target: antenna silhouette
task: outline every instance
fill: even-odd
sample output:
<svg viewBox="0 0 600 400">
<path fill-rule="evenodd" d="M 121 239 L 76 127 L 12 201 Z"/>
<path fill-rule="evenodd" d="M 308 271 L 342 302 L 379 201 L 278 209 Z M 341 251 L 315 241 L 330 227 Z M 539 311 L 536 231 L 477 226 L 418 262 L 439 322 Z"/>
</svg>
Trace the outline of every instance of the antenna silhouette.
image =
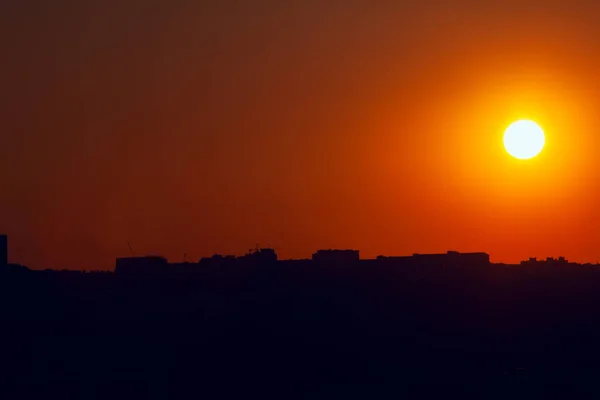
<svg viewBox="0 0 600 400">
<path fill-rule="evenodd" d="M 254 248 L 249 249 L 248 252 L 249 254 L 260 253 L 261 251 L 261 247 L 260 243 L 256 243 Z M 268 248 L 270 248 L 277 251 L 282 249 L 278 247 L 269 246 L 265 246 Z"/>
<path fill-rule="evenodd" d="M 133 257 L 135 257 L 135 254 L 133 249 L 129 241 L 127 243 Z"/>
<path fill-rule="evenodd" d="M 257 242 L 256 245 L 254 249 L 252 248 L 248 250 L 249 254 L 251 254 L 255 252 L 259 252 L 260 248 L 259 250 L 259 245 Z"/>
</svg>

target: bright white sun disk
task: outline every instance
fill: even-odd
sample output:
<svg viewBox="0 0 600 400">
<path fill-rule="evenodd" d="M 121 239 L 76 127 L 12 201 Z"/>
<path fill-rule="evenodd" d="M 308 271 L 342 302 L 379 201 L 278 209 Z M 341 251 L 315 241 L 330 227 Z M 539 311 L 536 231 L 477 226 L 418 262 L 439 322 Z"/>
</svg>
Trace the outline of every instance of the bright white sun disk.
<svg viewBox="0 0 600 400">
<path fill-rule="evenodd" d="M 545 138 L 544 133 L 540 126 L 534 122 L 529 120 L 520 120 L 510 125 L 506 130 L 504 134 L 504 145 L 508 153 L 514 157 L 520 159 L 528 159 L 536 156 L 541 152 L 545 144 Z"/>
</svg>

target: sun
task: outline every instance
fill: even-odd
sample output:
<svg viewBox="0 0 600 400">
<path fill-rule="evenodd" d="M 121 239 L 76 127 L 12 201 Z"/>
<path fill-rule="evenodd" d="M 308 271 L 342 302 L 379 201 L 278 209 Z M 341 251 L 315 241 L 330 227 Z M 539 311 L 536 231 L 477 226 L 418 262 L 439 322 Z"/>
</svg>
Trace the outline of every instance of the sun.
<svg viewBox="0 0 600 400">
<path fill-rule="evenodd" d="M 541 127 L 533 121 L 527 120 L 520 120 L 511 124 L 506 130 L 504 134 L 504 146 L 509 154 L 518 159 L 529 159 L 534 157 L 541 152 L 545 144 L 545 136 Z"/>
</svg>

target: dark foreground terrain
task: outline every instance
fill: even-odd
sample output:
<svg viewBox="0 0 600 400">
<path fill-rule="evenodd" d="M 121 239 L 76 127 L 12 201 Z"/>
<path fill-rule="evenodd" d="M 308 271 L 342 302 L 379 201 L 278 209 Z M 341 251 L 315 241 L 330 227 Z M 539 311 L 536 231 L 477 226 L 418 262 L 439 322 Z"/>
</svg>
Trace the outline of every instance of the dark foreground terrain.
<svg viewBox="0 0 600 400">
<path fill-rule="evenodd" d="M 600 381 L 600 271 L 594 268 L 536 269 L 489 266 L 478 269 L 405 270 L 387 267 L 331 267 L 216 269 L 189 276 L 123 277 L 110 273 L 89 274 L 60 272 L 4 272 L 0 277 L 2 399 L 116 399 L 265 398 L 291 399 L 376 398 L 597 398 Z"/>
</svg>

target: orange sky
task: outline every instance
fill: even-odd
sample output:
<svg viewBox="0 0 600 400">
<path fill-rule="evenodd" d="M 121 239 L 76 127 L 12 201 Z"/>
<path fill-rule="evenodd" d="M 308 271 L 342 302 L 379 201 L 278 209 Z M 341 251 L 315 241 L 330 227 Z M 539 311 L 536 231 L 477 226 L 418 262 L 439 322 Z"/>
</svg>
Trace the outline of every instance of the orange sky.
<svg viewBox="0 0 600 400">
<path fill-rule="evenodd" d="M 112 268 L 115 257 L 129 255 L 128 240 L 138 254 L 161 254 L 175 261 L 222 253 L 241 254 L 256 243 L 276 248 L 281 258 L 306 258 L 319 248 L 358 248 L 362 257 L 457 250 L 489 252 L 494 262 L 516 262 L 527 257 L 564 256 L 575 261 L 600 261 L 600 191 L 599 130 L 600 2 L 435 1 L 410 3 L 363 1 L 157 1 L 31 1 L 5 0 L 0 6 L 0 47 L 5 49 L 0 69 L 0 183 L 0 230 L 10 235 L 10 260 L 38 268 Z M 508 157 L 502 146 L 502 132 L 509 123 L 520 118 L 534 118 L 546 131 L 546 147 L 538 158 L 524 162 Z"/>
</svg>

